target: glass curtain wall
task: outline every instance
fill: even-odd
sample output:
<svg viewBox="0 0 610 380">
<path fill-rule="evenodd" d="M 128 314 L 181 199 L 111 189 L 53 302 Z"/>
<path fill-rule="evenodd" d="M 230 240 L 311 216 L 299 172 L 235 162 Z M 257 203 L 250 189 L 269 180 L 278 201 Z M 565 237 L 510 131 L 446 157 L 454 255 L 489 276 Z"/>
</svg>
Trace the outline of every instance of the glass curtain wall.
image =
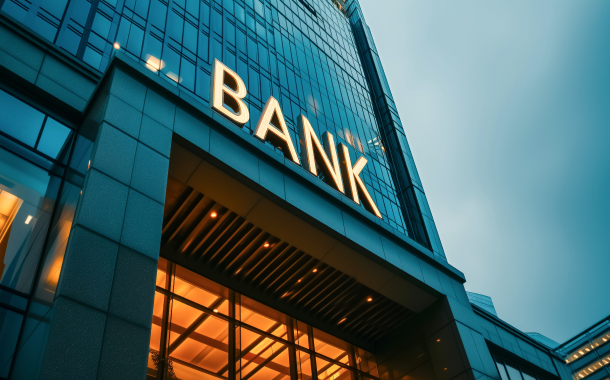
<svg viewBox="0 0 610 380">
<path fill-rule="evenodd" d="M 565 357 L 565 361 L 572 371 L 574 380 L 582 380 L 596 373 L 595 378 L 606 375 L 610 372 L 610 321 L 604 321 L 588 331 L 577 337 L 572 339 L 568 344 L 561 347 L 555 351 Z"/>
<path fill-rule="evenodd" d="M 387 224 L 404 234 L 408 234 L 385 146 L 374 111 L 369 87 L 366 80 L 349 21 L 329 0 L 52 0 L 5 0 L 2 10 L 68 52 L 100 71 L 106 70 L 116 41 L 122 51 L 148 69 L 205 104 L 209 104 L 209 94 L 211 66 L 216 58 L 235 71 L 245 82 L 248 92 L 246 101 L 252 119 L 242 129 L 251 135 L 266 101 L 272 95 L 279 101 L 293 140 L 298 142 L 297 117 L 304 114 L 320 137 L 327 130 L 335 136 L 335 140 L 349 147 L 353 163 L 360 156 L 365 156 L 368 162 L 361 176 Z"/>
<path fill-rule="evenodd" d="M 45 315 L 50 312 L 63 262 L 63 258 L 84 176 L 82 168 L 74 168 L 74 164 L 90 156 L 74 151 L 71 163 L 67 165 L 72 149 L 75 132 L 71 128 L 5 92 L 0 91 L 0 174 L 0 379 L 9 377 L 17 348 L 25 353 L 22 358 L 26 372 L 21 378 L 36 378 L 36 363 L 46 335 Z"/>
<path fill-rule="evenodd" d="M 508 362 L 502 358 L 494 357 L 498 371 L 500 375 L 501 380 L 543 380 L 543 378 L 538 377 L 524 370 L 514 363 Z"/>
<path fill-rule="evenodd" d="M 173 263 L 161 258 L 159 262 L 147 374 L 149 379 L 220 379 L 257 380 L 284 379 L 288 380 L 331 379 L 378 379 L 375 355 L 292 318 L 245 296 L 241 295 Z"/>
</svg>

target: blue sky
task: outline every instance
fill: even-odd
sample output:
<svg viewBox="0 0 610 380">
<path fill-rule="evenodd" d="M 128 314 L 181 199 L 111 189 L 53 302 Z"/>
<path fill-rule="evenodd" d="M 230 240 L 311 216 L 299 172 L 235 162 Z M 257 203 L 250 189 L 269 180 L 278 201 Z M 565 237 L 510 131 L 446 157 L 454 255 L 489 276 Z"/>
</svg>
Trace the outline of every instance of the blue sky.
<svg viewBox="0 0 610 380">
<path fill-rule="evenodd" d="M 610 79 L 610 2 L 605 0 L 529 0 L 493 1 L 383 0 L 359 0 L 378 49 L 430 203 L 449 262 L 467 275 L 466 289 L 491 296 L 501 318 L 523 331 L 541 333 L 560 343 L 610 314 Z"/>
</svg>

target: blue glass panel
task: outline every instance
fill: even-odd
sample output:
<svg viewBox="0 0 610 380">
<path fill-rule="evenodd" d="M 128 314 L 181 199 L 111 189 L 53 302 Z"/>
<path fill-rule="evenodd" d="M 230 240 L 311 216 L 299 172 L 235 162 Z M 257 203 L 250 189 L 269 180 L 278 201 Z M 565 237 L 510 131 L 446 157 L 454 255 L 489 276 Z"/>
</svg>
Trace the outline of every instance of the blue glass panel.
<svg viewBox="0 0 610 380">
<path fill-rule="evenodd" d="M 59 159 L 60 153 L 68 149 L 67 144 L 69 142 L 69 138 L 72 132 L 69 128 L 50 118 L 47 118 L 44 129 L 37 147 L 39 151 L 55 159 Z M 63 156 L 66 157 L 65 153 Z"/>
<path fill-rule="evenodd" d="M 0 131 L 1 131 L 21 141 L 30 146 L 34 147 L 36 142 L 44 119 L 44 115 L 36 110 L 17 99 L 0 90 L 0 116 Z"/>
<path fill-rule="evenodd" d="M 0 342 L 3 342 L 0 345 L 0 377 L 4 378 L 8 378 L 8 373 L 10 369 L 11 358 L 16 346 L 19 333 L 23 319 L 23 316 L 12 311 L 10 311 L 0 307 Z"/>
</svg>

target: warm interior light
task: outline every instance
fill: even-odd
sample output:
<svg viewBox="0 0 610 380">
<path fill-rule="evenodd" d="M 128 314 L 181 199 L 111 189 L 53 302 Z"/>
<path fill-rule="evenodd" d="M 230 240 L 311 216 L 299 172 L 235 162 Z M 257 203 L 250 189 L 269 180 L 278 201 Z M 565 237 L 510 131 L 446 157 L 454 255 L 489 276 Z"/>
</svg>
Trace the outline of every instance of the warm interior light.
<svg viewBox="0 0 610 380">
<path fill-rule="evenodd" d="M 28 216 L 25 221 L 25 224 L 29 224 L 33 218 L 33 216 L 29 215 Z"/>
<path fill-rule="evenodd" d="M 217 309 L 213 309 L 214 314 L 215 313 L 218 313 L 220 311 Z"/>
<path fill-rule="evenodd" d="M 440 342 L 441 340 L 442 339 L 437 339 L 437 342 Z"/>
<path fill-rule="evenodd" d="M 313 273 L 316 273 L 318 270 L 317 269 L 313 269 Z"/>
<path fill-rule="evenodd" d="M 149 54 L 146 57 L 147 61 L 146 62 L 146 67 L 150 70 L 156 73 L 158 71 L 164 68 L 165 66 L 165 62 Z"/>
<path fill-rule="evenodd" d="M 88 161 L 88 166 L 87 170 L 89 170 L 91 165 L 91 160 Z"/>
<path fill-rule="evenodd" d="M 447 369 L 448 368 L 444 368 L 445 372 Z"/>
<path fill-rule="evenodd" d="M 373 298 L 372 300 L 372 297 L 368 297 L 367 300 L 367 302 L 372 302 Z"/>
<path fill-rule="evenodd" d="M 114 49 L 119 50 L 121 47 L 119 43 L 117 42 L 116 41 L 113 45 Z"/>
<path fill-rule="evenodd" d="M 264 248 L 267 248 L 271 245 L 267 242 L 265 242 L 263 245 Z"/>
<path fill-rule="evenodd" d="M 211 218 L 216 218 L 217 217 L 217 213 L 215 212 L 213 212 L 210 214 Z"/>
<path fill-rule="evenodd" d="M 303 280 L 300 279 L 296 282 L 300 282 L 299 283 Z"/>
<path fill-rule="evenodd" d="M 347 318 L 344 318 L 340 320 L 339 323 L 339 324 L 343 323 L 346 319 Z"/>
</svg>

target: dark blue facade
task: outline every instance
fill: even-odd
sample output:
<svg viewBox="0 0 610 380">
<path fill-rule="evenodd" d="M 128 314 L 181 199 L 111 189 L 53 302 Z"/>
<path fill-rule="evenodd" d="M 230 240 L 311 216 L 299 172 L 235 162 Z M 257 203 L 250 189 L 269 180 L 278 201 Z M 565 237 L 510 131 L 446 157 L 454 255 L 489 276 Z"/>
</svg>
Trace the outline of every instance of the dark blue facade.
<svg viewBox="0 0 610 380">
<path fill-rule="evenodd" d="M 252 347 L 236 338 L 236 331 L 251 331 L 283 347 L 267 358 L 248 353 L 258 368 L 242 379 L 265 379 L 262 368 L 276 371 L 278 379 L 497 379 L 522 380 L 568 380 L 554 352 L 469 303 L 462 272 L 448 264 L 376 48 L 357 1 L 295 0 L 169 0 L 0 0 L 0 205 L 0 379 L 171 378 L 167 359 L 198 372 L 196 377 L 237 379 L 248 364 L 238 364 Z M 268 97 L 278 98 L 294 143 L 299 140 L 297 117 L 306 115 L 318 137 L 327 131 L 348 148 L 352 163 L 362 156 L 369 161 L 360 176 L 382 215 L 382 220 L 289 160 L 277 148 L 252 136 Z M 215 58 L 234 70 L 247 85 L 250 122 L 240 128 L 210 108 L 210 74 Z M 170 355 L 183 342 L 213 346 L 228 362 L 214 372 Z M 286 335 L 276 336 L 235 312 L 243 305 L 277 317 Z M 194 277 L 219 297 L 213 304 L 190 298 L 170 283 Z M 169 303 L 196 309 L 198 324 L 173 330 Z M 191 334 L 206 321 L 220 321 L 228 336 L 191 339 Z M 333 357 L 319 344 L 343 346 L 343 353 Z M 272 362 L 283 352 L 287 353 L 285 366 Z M 189 333 L 171 344 L 171 333 Z"/>
<path fill-rule="evenodd" d="M 293 141 L 297 141 L 296 119 L 301 114 L 306 115 L 319 135 L 327 130 L 351 148 L 353 156 L 363 155 L 370 161 L 362 175 L 387 224 L 433 250 L 440 258 L 445 257 L 390 90 L 369 32 L 356 2 L 351 2 L 345 10 L 352 15 L 349 19 L 329 1 L 319 0 L 309 3 L 305 1 L 213 1 L 187 0 L 167 2 L 160 0 L 92 1 L 83 0 L 61 1 L 48 1 L 7 0 L 1 9 L 63 49 L 97 70 L 104 71 L 114 51 L 113 45 L 117 42 L 126 54 L 154 71 L 171 84 L 192 93 L 203 103 L 209 103 L 210 71 L 213 60 L 218 59 L 238 73 L 247 85 L 251 120 L 243 129 L 251 135 L 267 98 L 272 95 L 279 100 L 293 136 Z"/>
</svg>

